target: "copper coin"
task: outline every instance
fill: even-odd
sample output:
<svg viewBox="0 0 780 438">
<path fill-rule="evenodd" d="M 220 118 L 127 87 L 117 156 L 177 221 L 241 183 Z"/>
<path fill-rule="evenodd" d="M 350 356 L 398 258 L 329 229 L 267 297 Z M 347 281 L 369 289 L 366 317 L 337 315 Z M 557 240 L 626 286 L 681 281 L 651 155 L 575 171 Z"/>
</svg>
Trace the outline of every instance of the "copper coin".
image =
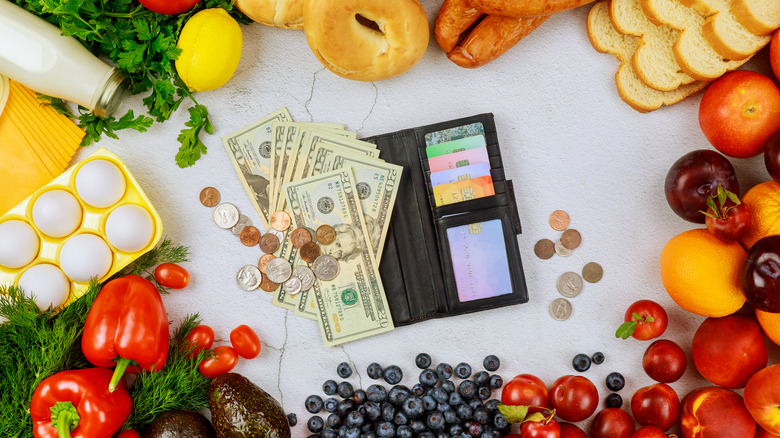
<svg viewBox="0 0 780 438">
<path fill-rule="evenodd" d="M 569 226 L 570 220 L 569 214 L 562 210 L 556 210 L 550 215 L 549 220 L 549 224 L 554 230 L 561 231 L 565 230 Z"/>
<path fill-rule="evenodd" d="M 603 270 L 602 266 L 594 262 L 590 262 L 584 266 L 582 273 L 585 280 L 590 283 L 595 283 L 601 280 L 603 276 Z"/>
<path fill-rule="evenodd" d="M 270 220 L 270 224 L 272 228 L 278 231 L 285 231 L 290 227 L 291 223 L 291 219 L 288 213 L 281 211 L 276 211 L 271 215 Z"/>
<path fill-rule="evenodd" d="M 280 243 L 279 238 L 275 234 L 267 233 L 262 235 L 259 242 L 260 249 L 267 254 L 271 254 L 275 252 L 278 248 Z"/>
<path fill-rule="evenodd" d="M 252 226 L 245 226 L 241 231 L 239 237 L 241 242 L 246 246 L 252 247 L 258 244 L 260 240 L 260 231 L 256 228 Z"/>
<path fill-rule="evenodd" d="M 200 193 L 200 201 L 204 206 L 209 207 L 214 207 L 219 204 L 221 197 L 220 192 L 216 189 L 212 187 L 205 187 Z"/>
<path fill-rule="evenodd" d="M 294 247 L 299 248 L 299 249 L 307 243 L 312 242 L 312 237 L 308 229 L 304 228 L 297 228 L 291 232 L 290 238 L 292 243 Z"/>
<path fill-rule="evenodd" d="M 335 241 L 336 234 L 335 230 L 331 225 L 323 224 L 317 228 L 316 233 L 315 231 L 317 242 L 324 245 L 329 245 Z"/>
<path fill-rule="evenodd" d="M 308 263 L 313 263 L 320 255 L 320 246 L 313 242 L 310 242 L 303 245 L 300 249 L 300 255 L 302 259 Z"/>
<path fill-rule="evenodd" d="M 581 234 L 577 230 L 573 229 L 568 229 L 563 232 L 561 238 L 561 242 L 564 247 L 570 250 L 576 249 L 581 243 L 582 239 Z"/>
<path fill-rule="evenodd" d="M 554 243 L 548 239 L 541 239 L 535 244 L 534 251 L 537 257 L 544 260 L 550 259 L 555 253 Z"/>
<path fill-rule="evenodd" d="M 258 262 L 258 267 L 260 271 L 264 274 L 266 274 L 266 267 L 269 262 L 276 257 L 272 254 L 263 254 L 265 255 L 261 256 Z"/>
<path fill-rule="evenodd" d="M 262 275 L 262 279 L 260 284 L 260 288 L 265 291 L 268 292 L 274 292 L 279 286 L 278 284 L 271 281 L 270 281 L 266 275 Z"/>
</svg>

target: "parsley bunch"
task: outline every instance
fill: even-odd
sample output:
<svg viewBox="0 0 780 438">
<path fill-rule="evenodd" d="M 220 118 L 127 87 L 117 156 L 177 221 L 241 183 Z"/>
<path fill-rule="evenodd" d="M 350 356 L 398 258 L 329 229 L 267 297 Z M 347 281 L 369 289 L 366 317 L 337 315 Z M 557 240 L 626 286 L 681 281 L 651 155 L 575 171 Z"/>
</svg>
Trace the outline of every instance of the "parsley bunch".
<svg viewBox="0 0 780 438">
<path fill-rule="evenodd" d="M 191 16 L 202 9 L 223 8 L 242 24 L 250 21 L 234 7 L 232 0 L 201 0 L 192 10 L 176 15 L 161 15 L 147 9 L 134 0 L 13 0 L 20 6 L 61 28 L 63 35 L 74 37 L 96 55 L 109 59 L 127 76 L 131 94 L 149 93 L 143 100 L 148 110 L 148 115 L 135 116 L 131 110 L 119 119 L 97 117 L 81 106 L 76 114 L 72 113 L 60 99 L 45 97 L 58 111 L 74 119 L 87 132 L 81 145 L 87 145 L 100 139 L 103 134 L 116 139 L 115 131 L 130 128 L 144 133 L 155 121 L 164 123 L 186 98 L 195 105 L 189 108 L 190 118 L 177 138 L 181 145 L 175 159 L 180 167 L 192 166 L 207 150 L 200 137 L 201 132 L 214 133 L 206 107 L 197 102 L 176 72 L 174 62 L 182 51 L 175 46 L 181 30 Z"/>
</svg>

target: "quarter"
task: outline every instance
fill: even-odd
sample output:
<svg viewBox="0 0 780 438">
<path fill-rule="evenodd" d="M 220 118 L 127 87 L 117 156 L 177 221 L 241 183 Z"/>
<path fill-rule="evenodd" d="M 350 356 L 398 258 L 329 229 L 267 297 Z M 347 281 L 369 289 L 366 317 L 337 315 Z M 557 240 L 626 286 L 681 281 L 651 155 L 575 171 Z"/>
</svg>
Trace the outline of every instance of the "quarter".
<svg viewBox="0 0 780 438">
<path fill-rule="evenodd" d="M 572 312 L 572 306 L 570 302 L 564 298 L 556 298 L 551 304 L 549 310 L 550 314 L 555 320 L 560 321 L 565 321 L 571 316 Z"/>
<path fill-rule="evenodd" d="M 200 193 L 200 202 L 205 206 L 210 208 L 216 206 L 219 202 L 221 198 L 220 192 L 216 188 L 212 187 L 205 187 Z"/>
<path fill-rule="evenodd" d="M 328 281 L 335 279 L 338 276 L 340 268 L 338 260 L 330 255 L 320 255 L 313 263 L 312 269 L 316 277 L 321 280 Z"/>
<path fill-rule="evenodd" d="M 557 255 L 564 257 L 567 257 L 571 255 L 572 251 L 563 246 L 562 242 L 559 239 L 554 245 L 554 249 Z"/>
<path fill-rule="evenodd" d="M 319 245 L 313 242 L 308 242 L 301 247 L 299 253 L 301 258 L 308 263 L 312 263 L 319 257 L 321 252 Z"/>
<path fill-rule="evenodd" d="M 300 249 L 304 245 L 312 241 L 312 237 L 308 229 L 304 228 L 297 228 L 291 232 L 290 238 L 293 246 Z"/>
<path fill-rule="evenodd" d="M 275 258 L 270 260 L 266 266 L 266 275 L 270 281 L 278 284 L 282 284 L 289 279 L 292 273 L 292 268 L 289 262 L 283 258 Z"/>
<path fill-rule="evenodd" d="M 291 296 L 301 292 L 302 288 L 302 282 L 298 277 L 292 276 L 283 284 L 284 291 Z"/>
<path fill-rule="evenodd" d="M 569 250 L 573 250 L 580 246 L 582 239 L 581 234 L 577 230 L 573 229 L 568 229 L 563 232 L 560 240 L 563 246 Z"/>
<path fill-rule="evenodd" d="M 300 279 L 302 285 L 301 290 L 305 291 L 310 289 L 313 285 L 316 279 L 313 271 L 309 267 L 301 265 L 297 265 L 293 270 L 292 275 Z"/>
<path fill-rule="evenodd" d="M 583 286 L 582 278 L 577 273 L 571 272 L 566 272 L 558 278 L 556 286 L 561 295 L 568 298 L 573 298 L 577 296 L 582 292 Z"/>
<path fill-rule="evenodd" d="M 602 266 L 594 262 L 590 262 L 584 266 L 582 271 L 583 277 L 587 282 L 591 283 L 595 283 L 601 280 L 603 276 L 603 270 Z"/>
<path fill-rule="evenodd" d="M 555 245 L 551 240 L 547 239 L 541 239 L 535 244 L 534 251 L 537 257 L 544 260 L 550 259 L 555 253 Z"/>
<path fill-rule="evenodd" d="M 315 233 L 317 242 L 323 245 L 329 245 L 335 241 L 336 234 L 335 230 L 331 225 L 323 224 L 317 228 Z"/>
<path fill-rule="evenodd" d="M 271 227 L 277 230 L 282 232 L 286 230 L 290 227 L 291 223 L 291 219 L 288 213 L 284 211 L 276 211 L 271 215 L 270 219 L 270 223 Z"/>
<path fill-rule="evenodd" d="M 252 224 L 251 220 L 246 216 L 242 214 L 239 214 L 239 219 L 236 225 L 231 228 L 231 232 L 236 236 L 240 236 L 240 234 L 244 227 L 253 225 Z"/>
<path fill-rule="evenodd" d="M 570 222 L 570 218 L 567 212 L 560 210 L 556 210 L 550 215 L 549 219 L 549 223 L 552 228 L 557 231 L 562 231 L 568 228 Z"/>
<path fill-rule="evenodd" d="M 220 228 L 229 229 L 236 225 L 239 219 L 239 212 L 236 206 L 230 203 L 223 203 L 216 207 L 213 214 L 214 221 Z"/>
<path fill-rule="evenodd" d="M 236 278 L 237 282 L 240 288 L 246 291 L 251 291 L 256 289 L 260 286 L 262 275 L 259 269 L 253 265 L 246 265 L 239 269 Z"/>
<path fill-rule="evenodd" d="M 240 241 L 246 246 L 252 247 L 259 244 L 260 238 L 260 231 L 256 228 L 252 226 L 245 226 L 240 233 Z"/>
<path fill-rule="evenodd" d="M 258 262 L 258 268 L 264 275 L 266 272 L 266 267 L 268 263 L 271 260 L 276 257 L 272 254 L 263 254 L 265 255 L 261 256 Z"/>
<path fill-rule="evenodd" d="M 274 234 L 270 233 L 266 233 L 260 237 L 259 246 L 262 251 L 267 254 L 271 254 L 275 252 L 278 248 L 280 243 L 279 238 Z"/>
</svg>

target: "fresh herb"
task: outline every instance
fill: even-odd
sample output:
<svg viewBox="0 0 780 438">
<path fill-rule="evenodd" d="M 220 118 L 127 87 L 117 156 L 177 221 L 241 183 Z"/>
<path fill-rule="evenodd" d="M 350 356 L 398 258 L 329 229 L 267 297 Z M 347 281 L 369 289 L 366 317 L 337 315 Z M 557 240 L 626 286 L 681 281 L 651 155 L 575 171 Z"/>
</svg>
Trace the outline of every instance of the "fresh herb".
<svg viewBox="0 0 780 438">
<path fill-rule="evenodd" d="M 170 239 L 166 238 L 156 247 L 144 254 L 120 271 L 116 276 L 135 275 L 141 276 L 154 283 L 158 289 L 162 294 L 166 294 L 170 291 L 165 287 L 159 284 L 150 269 L 161 263 L 180 263 L 189 261 L 189 247 L 178 245 L 173 245 Z"/>
</svg>

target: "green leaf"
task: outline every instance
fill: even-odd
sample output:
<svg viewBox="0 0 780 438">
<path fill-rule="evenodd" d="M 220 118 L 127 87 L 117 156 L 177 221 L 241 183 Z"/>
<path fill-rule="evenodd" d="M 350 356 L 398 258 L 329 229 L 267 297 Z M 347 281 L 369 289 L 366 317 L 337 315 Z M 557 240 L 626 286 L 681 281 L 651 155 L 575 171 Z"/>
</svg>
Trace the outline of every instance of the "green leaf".
<svg viewBox="0 0 780 438">
<path fill-rule="evenodd" d="M 547 420 L 547 416 L 546 418 L 542 413 L 538 412 L 532 414 L 527 416 L 524 422 L 543 422 Z"/>
<path fill-rule="evenodd" d="M 615 334 L 616 338 L 628 339 L 634 332 L 638 324 L 637 320 L 632 320 L 624 323 L 619 326 Z"/>
<path fill-rule="evenodd" d="M 724 206 L 726 201 L 727 197 L 725 190 L 722 185 L 718 185 L 717 197 L 719 205 L 722 207 Z"/>
<path fill-rule="evenodd" d="M 734 193 L 730 191 L 726 190 L 725 191 L 727 196 L 735 205 L 739 205 L 742 203 L 741 202 L 738 196 Z"/>
<path fill-rule="evenodd" d="M 651 315 L 647 315 L 644 319 L 644 321 L 642 322 L 651 323 L 655 321 L 653 317 Z"/>
<path fill-rule="evenodd" d="M 637 321 L 641 321 L 642 320 L 642 316 L 636 312 L 632 312 L 632 318 Z"/>
<path fill-rule="evenodd" d="M 511 406 L 500 403 L 497 406 L 500 412 L 505 416 L 506 420 L 510 423 L 521 423 L 526 420 L 527 415 L 530 407 L 528 406 Z"/>
</svg>

